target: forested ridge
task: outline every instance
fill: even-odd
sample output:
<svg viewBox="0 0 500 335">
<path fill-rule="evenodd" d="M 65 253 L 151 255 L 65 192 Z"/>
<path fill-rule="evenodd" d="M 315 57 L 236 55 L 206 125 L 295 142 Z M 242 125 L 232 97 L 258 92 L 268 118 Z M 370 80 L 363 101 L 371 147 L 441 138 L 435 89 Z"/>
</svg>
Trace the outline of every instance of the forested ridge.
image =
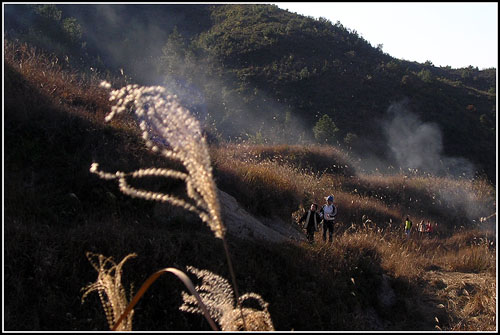
<svg viewBox="0 0 500 335">
<path fill-rule="evenodd" d="M 87 70 L 121 73 L 131 82 L 147 85 L 162 84 L 179 96 L 205 124 L 207 130 L 214 139 L 263 143 L 306 143 L 325 142 L 340 145 L 362 155 L 368 153 L 384 161 L 393 161 L 382 124 L 388 117 L 388 111 L 394 103 L 402 104 L 424 123 L 436 124 L 442 135 L 442 155 L 469 160 L 479 173 L 486 173 L 491 180 L 495 180 L 496 69 L 436 67 L 429 61 L 423 64 L 395 58 L 384 52 L 382 45 L 372 46 L 355 31 L 323 18 L 316 19 L 295 14 L 271 5 L 100 5 L 6 5 L 5 30 L 8 38 L 25 40 L 56 53 Z M 313 128 L 325 114 L 337 130 L 325 136 L 315 136 Z"/>
</svg>

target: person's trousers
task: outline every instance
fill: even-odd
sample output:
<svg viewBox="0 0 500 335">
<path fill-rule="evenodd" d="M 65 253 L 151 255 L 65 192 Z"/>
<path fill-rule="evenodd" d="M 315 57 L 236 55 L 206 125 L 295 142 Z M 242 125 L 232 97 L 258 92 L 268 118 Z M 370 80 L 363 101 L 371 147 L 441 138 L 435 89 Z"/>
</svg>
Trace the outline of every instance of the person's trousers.
<svg viewBox="0 0 500 335">
<path fill-rule="evenodd" d="M 333 234 L 334 222 L 333 220 L 324 220 L 323 227 L 323 241 L 326 241 L 326 237 L 327 231 L 328 230 L 329 237 L 329 241 L 332 242 L 333 238 Z"/>
<path fill-rule="evenodd" d="M 314 234 L 315 232 L 314 227 L 311 229 L 307 229 L 307 238 L 310 243 L 313 243 L 314 241 Z"/>
</svg>

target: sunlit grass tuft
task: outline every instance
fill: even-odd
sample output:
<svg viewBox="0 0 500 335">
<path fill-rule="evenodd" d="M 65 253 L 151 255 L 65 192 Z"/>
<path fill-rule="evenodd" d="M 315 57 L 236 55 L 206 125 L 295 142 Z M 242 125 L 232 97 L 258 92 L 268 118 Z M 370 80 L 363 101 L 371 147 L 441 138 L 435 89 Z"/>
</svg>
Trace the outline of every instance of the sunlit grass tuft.
<svg viewBox="0 0 500 335">
<path fill-rule="evenodd" d="M 129 302 L 121 280 L 122 272 L 122 268 L 125 262 L 129 259 L 137 255 L 131 254 L 125 257 L 120 263 L 116 264 L 111 257 L 107 258 L 104 256 L 91 253 L 87 253 L 87 257 L 98 273 L 98 277 L 95 283 L 89 285 L 84 288 L 84 294 L 82 298 L 82 303 L 91 292 L 96 291 L 98 292 L 106 317 L 110 329 L 112 329 L 120 317 L 124 312 Z M 128 313 L 126 318 L 121 322 L 117 330 L 126 331 L 132 331 L 132 326 L 133 310 Z M 130 296 L 133 294 L 130 291 Z"/>
</svg>

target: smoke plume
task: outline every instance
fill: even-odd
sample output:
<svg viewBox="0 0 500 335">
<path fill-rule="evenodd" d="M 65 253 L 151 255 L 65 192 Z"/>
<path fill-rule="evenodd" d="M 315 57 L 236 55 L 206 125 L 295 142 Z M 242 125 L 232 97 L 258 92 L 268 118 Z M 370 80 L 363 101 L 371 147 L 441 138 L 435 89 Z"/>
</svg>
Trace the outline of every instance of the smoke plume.
<svg viewBox="0 0 500 335">
<path fill-rule="evenodd" d="M 424 122 L 415 114 L 409 110 L 407 99 L 400 102 L 394 103 L 388 108 L 387 114 L 387 118 L 383 123 L 383 127 L 386 137 L 390 155 L 401 169 L 419 171 L 437 176 L 444 176 L 461 177 L 469 179 L 474 177 L 474 167 L 472 163 L 464 158 L 447 157 L 444 153 L 443 141 L 441 131 L 439 127 L 436 123 Z"/>
<path fill-rule="evenodd" d="M 489 189 L 482 180 L 475 180 L 475 166 L 465 158 L 455 157 L 449 157 L 445 155 L 441 132 L 437 124 L 424 122 L 408 108 L 408 100 L 392 104 L 387 110 L 387 118 L 383 123 L 383 128 L 385 133 L 390 154 L 402 170 L 411 171 L 417 174 L 431 175 L 435 177 L 447 177 L 442 179 L 436 179 L 436 183 L 428 191 L 434 193 L 439 201 L 450 211 L 450 215 L 457 215 L 457 224 L 469 224 L 474 223 L 479 224 L 483 218 L 496 211 Z"/>
</svg>

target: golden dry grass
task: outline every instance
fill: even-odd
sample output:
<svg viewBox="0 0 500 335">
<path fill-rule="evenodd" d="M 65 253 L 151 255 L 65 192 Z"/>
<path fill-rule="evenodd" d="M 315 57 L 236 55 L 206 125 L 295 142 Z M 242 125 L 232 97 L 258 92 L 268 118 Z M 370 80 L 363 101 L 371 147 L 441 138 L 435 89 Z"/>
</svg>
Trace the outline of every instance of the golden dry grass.
<svg viewBox="0 0 500 335">
<path fill-rule="evenodd" d="M 124 264 L 128 259 L 137 256 L 134 254 L 130 254 L 117 264 L 111 259 L 104 256 L 91 253 L 87 253 L 87 257 L 95 269 L 98 273 L 98 277 L 95 283 L 90 284 L 84 288 L 84 293 L 82 297 L 82 302 L 91 292 L 96 291 L 98 292 L 110 329 L 113 329 L 113 327 L 124 312 L 131 298 L 132 293 L 131 291 L 128 298 L 121 279 L 122 275 L 122 268 Z M 132 331 L 133 309 L 120 324 L 118 330 L 125 331 Z"/>
</svg>

